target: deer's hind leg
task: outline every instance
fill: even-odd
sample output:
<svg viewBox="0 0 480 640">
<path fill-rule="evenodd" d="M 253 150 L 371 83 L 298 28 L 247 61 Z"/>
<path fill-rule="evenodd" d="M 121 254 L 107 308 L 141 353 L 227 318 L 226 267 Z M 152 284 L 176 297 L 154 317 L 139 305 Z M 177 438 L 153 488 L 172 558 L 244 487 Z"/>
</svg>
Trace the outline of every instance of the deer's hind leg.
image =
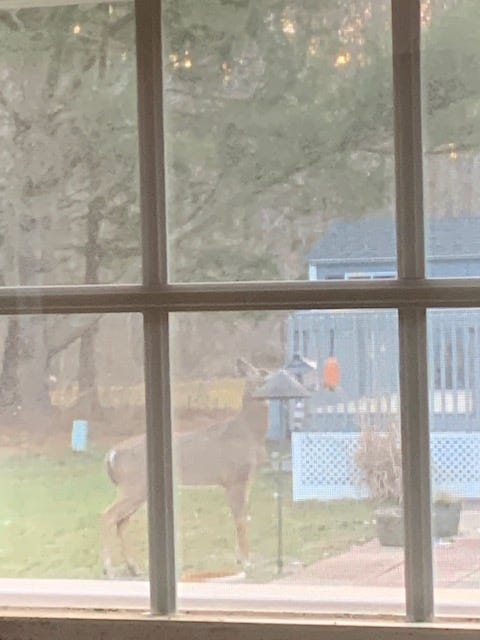
<svg viewBox="0 0 480 640">
<path fill-rule="evenodd" d="M 227 500 L 231 509 L 236 529 L 237 545 L 237 560 L 243 567 L 248 566 L 249 562 L 249 552 L 247 536 L 247 511 L 250 486 L 249 480 L 239 481 L 225 488 Z"/>
<path fill-rule="evenodd" d="M 107 508 L 102 517 L 103 551 L 103 561 L 104 573 L 109 577 L 113 577 L 112 552 L 113 539 L 117 536 L 119 539 L 122 556 L 131 575 L 138 575 L 138 569 L 136 564 L 133 560 L 127 547 L 125 536 L 125 530 L 131 517 L 141 506 L 145 500 L 145 495 L 136 495 L 132 496 L 123 496 Z"/>
</svg>

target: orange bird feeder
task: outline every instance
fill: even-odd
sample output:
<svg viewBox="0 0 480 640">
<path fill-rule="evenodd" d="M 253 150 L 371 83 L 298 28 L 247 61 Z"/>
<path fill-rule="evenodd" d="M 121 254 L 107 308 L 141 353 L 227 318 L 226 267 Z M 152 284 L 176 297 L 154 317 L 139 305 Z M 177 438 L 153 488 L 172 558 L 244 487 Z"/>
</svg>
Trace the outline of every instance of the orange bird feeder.
<svg viewBox="0 0 480 640">
<path fill-rule="evenodd" d="M 330 356 L 325 360 L 323 368 L 322 377 L 323 386 L 333 392 L 338 387 L 340 380 L 340 369 L 337 360 L 334 355 L 334 331 L 333 328 L 330 332 Z"/>
</svg>

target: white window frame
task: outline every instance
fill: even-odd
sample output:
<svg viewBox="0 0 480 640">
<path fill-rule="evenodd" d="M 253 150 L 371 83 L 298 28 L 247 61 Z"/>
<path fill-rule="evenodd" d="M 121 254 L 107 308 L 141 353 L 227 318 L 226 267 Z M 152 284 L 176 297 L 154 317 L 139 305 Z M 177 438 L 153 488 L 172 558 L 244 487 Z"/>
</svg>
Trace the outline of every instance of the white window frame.
<svg viewBox="0 0 480 640">
<path fill-rule="evenodd" d="M 143 255 L 143 283 L 138 285 L 108 285 L 0 288 L 0 315 L 41 313 L 46 314 L 140 312 L 144 318 L 149 497 L 148 501 L 151 619 L 132 614 L 60 616 L 52 612 L 39 618 L 13 612 L 0 618 L 1 637 L 93 637 L 142 637 L 209 638 L 216 633 L 226 638 L 268 639 L 273 638 L 403 638 L 477 638 L 479 626 L 433 621 L 434 601 L 431 536 L 426 321 L 426 308 L 457 307 L 480 307 L 480 279 L 425 279 L 420 76 L 420 0 L 392 0 L 393 65 L 396 181 L 396 215 L 398 279 L 363 281 L 264 282 L 172 284 L 168 281 L 162 86 L 161 0 L 136 0 L 136 25 Z M 169 314 L 175 312 L 316 309 L 350 309 L 398 309 L 405 524 L 406 622 L 329 621 L 279 618 L 262 621 L 252 619 L 180 616 L 170 619 L 176 608 L 169 353 Z"/>
</svg>

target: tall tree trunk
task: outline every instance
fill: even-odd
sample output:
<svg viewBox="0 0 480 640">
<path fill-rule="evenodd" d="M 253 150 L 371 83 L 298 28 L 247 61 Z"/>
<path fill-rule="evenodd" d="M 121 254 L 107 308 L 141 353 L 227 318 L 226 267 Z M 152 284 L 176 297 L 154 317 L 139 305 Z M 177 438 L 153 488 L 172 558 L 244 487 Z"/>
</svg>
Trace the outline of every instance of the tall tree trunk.
<svg viewBox="0 0 480 640">
<path fill-rule="evenodd" d="M 102 412 L 98 393 L 96 369 L 95 354 L 95 339 L 97 332 L 96 324 L 88 330 L 80 339 L 79 365 L 78 372 L 78 383 L 79 393 L 77 405 L 77 411 L 81 412 L 83 417 L 101 416 Z"/>
<path fill-rule="evenodd" d="M 99 418 L 103 413 L 98 394 L 96 361 L 95 356 L 95 341 L 99 325 L 95 324 L 81 336 L 79 358 L 78 381 L 79 394 L 77 408 L 86 417 L 94 415 Z M 99 280 L 98 273 L 100 262 L 100 252 L 99 237 L 100 223 L 106 204 L 104 197 L 97 196 L 89 204 L 87 218 L 87 236 L 85 250 L 85 284 L 98 284 Z M 106 69 L 109 34 L 108 25 L 108 8 L 105 4 L 105 15 L 106 21 L 102 33 L 98 56 L 98 77 L 100 82 L 104 81 Z M 93 193 L 100 191 L 101 178 L 98 174 L 98 168 L 93 163 L 90 170 Z"/>
<path fill-rule="evenodd" d="M 98 325 L 94 324 L 81 336 L 80 343 L 78 377 L 78 383 L 79 393 L 77 407 L 84 417 L 101 416 L 102 410 L 98 394 L 96 362 L 95 357 L 95 340 L 98 330 Z M 87 240 L 85 250 L 86 260 L 85 279 L 86 284 L 98 284 L 98 271 L 100 259 L 98 238 L 100 222 L 105 203 L 104 198 L 97 197 L 90 203 L 87 216 Z"/>
<path fill-rule="evenodd" d="M 48 373 L 48 351 L 46 331 L 46 318 L 41 316 L 21 316 L 18 320 L 19 327 L 17 347 L 18 361 L 18 372 L 17 387 L 19 398 L 19 415 L 25 425 L 40 435 L 48 431 L 53 425 L 52 419 L 55 414 L 50 399 Z"/>
<path fill-rule="evenodd" d="M 16 316 L 8 318 L 7 333 L 3 353 L 2 369 L 0 375 L 0 412 L 17 413 L 20 402 L 18 386 L 19 333 L 19 323 Z"/>
</svg>

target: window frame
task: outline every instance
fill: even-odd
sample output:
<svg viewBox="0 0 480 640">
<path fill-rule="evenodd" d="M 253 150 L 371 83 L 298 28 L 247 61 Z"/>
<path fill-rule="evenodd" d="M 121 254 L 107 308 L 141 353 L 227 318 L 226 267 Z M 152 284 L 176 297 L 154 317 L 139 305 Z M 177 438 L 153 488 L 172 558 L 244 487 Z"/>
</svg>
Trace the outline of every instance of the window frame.
<svg viewBox="0 0 480 640">
<path fill-rule="evenodd" d="M 256 282 L 172 284 L 168 281 L 163 110 L 161 0 L 135 0 L 143 267 L 143 284 L 12 288 L 0 288 L 0 315 L 17 314 L 142 312 L 144 319 L 146 408 L 147 414 L 149 550 L 151 617 L 108 615 L 98 619 L 90 614 L 79 616 L 30 618 L 13 613 L 0 619 L 0 629 L 13 638 L 25 621 L 37 624 L 38 633 L 31 637 L 54 637 L 55 630 L 65 638 L 70 624 L 77 638 L 91 636 L 97 630 L 117 636 L 118 631 L 154 637 L 160 629 L 173 637 L 209 637 L 216 632 L 228 637 L 257 638 L 292 637 L 300 632 L 303 637 L 354 638 L 411 638 L 412 627 L 419 638 L 447 637 L 455 627 L 455 638 L 472 638 L 478 634 L 478 622 L 466 628 L 450 622 L 431 622 L 434 612 L 433 569 L 430 512 L 430 471 L 426 328 L 426 308 L 459 307 L 480 307 L 480 278 L 436 279 L 425 278 L 425 258 L 422 162 L 420 54 L 420 0 L 391 0 L 396 195 L 397 279 L 361 281 Z M 269 617 L 269 621 L 239 621 L 239 614 L 232 620 L 222 614 L 222 621 L 178 615 L 174 620 L 167 620 L 176 610 L 169 343 L 169 314 L 175 312 L 319 309 L 392 309 L 399 310 L 400 385 L 405 518 L 406 622 L 327 622 Z"/>
</svg>

